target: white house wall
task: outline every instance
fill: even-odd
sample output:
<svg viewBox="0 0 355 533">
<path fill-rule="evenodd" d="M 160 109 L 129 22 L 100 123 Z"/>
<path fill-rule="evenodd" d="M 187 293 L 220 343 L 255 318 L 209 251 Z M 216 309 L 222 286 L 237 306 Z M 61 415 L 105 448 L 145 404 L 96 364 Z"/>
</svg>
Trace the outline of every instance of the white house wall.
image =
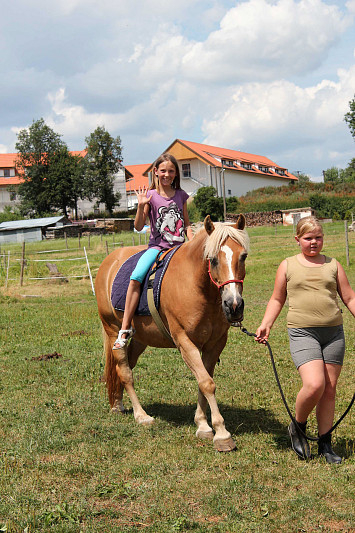
<svg viewBox="0 0 355 533">
<path fill-rule="evenodd" d="M 196 158 L 191 160 L 179 160 L 181 175 L 181 187 L 190 195 L 194 195 L 201 186 L 212 186 L 216 188 L 219 196 L 224 195 L 222 190 L 223 184 L 220 167 L 213 167 Z M 226 197 L 231 196 L 243 196 L 248 192 L 262 187 L 287 185 L 290 180 L 265 175 L 261 176 L 246 172 L 239 172 L 236 170 L 231 170 L 224 168 L 225 191 Z M 182 164 L 190 163 L 191 178 L 184 178 L 182 174 Z"/>
<path fill-rule="evenodd" d="M 270 186 L 279 187 L 283 185 L 288 185 L 289 180 L 283 178 L 279 178 L 268 176 L 263 177 L 261 176 L 245 172 L 241 172 L 224 169 L 225 191 L 226 197 L 231 196 L 236 196 L 238 197 L 243 196 L 248 192 L 262 187 L 266 187 Z M 229 189 L 232 194 L 227 194 Z"/>
</svg>

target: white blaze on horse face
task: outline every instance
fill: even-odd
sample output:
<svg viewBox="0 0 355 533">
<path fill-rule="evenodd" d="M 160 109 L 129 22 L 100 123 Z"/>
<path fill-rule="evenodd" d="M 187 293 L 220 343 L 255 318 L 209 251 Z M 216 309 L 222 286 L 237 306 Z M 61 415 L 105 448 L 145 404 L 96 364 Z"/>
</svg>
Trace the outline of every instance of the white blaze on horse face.
<svg viewBox="0 0 355 533">
<path fill-rule="evenodd" d="M 233 253 L 232 249 L 228 246 L 224 244 L 221 248 L 221 251 L 225 253 L 227 266 L 228 266 L 229 274 L 229 279 L 235 279 L 235 277 L 234 273 L 232 269 L 232 263 Z M 237 285 L 235 284 L 232 284 L 228 285 L 229 289 L 232 293 L 235 300 L 237 300 L 237 296 L 239 295 L 239 289 L 237 292 Z"/>
</svg>

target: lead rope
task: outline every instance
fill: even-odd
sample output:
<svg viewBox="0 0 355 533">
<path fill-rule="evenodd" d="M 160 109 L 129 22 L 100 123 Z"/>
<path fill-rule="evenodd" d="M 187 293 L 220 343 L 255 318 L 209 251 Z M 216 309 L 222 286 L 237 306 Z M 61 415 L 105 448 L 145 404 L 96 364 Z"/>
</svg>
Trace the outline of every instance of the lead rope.
<svg viewBox="0 0 355 533">
<path fill-rule="evenodd" d="M 298 424 L 291 411 L 288 405 L 284 394 L 282 388 L 277 371 L 274 358 L 271 347 L 268 341 L 264 341 L 264 342 L 268 349 L 274 373 L 275 377 L 283 402 L 292 422 L 294 423 L 297 429 L 307 440 L 317 442 L 320 437 L 315 437 L 307 436 L 303 431 Z M 321 437 L 324 437 L 330 435 L 345 417 L 350 410 L 355 400 L 355 392 L 349 405 L 345 411 L 335 424 L 331 427 L 332 428 Z M 236 323 L 234 326 L 240 328 L 242 332 L 251 337 L 256 337 L 256 334 L 250 332 L 239 324 Z"/>
</svg>

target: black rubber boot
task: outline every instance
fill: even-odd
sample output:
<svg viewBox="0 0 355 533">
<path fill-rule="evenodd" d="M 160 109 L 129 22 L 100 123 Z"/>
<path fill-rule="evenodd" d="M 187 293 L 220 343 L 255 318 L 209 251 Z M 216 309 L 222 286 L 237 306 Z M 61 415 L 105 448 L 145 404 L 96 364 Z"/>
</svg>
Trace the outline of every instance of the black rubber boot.
<svg viewBox="0 0 355 533">
<path fill-rule="evenodd" d="M 299 432 L 296 426 L 292 420 L 288 428 L 288 431 L 290 436 L 292 448 L 300 459 L 306 460 L 311 458 L 311 454 L 308 442 L 306 438 Z M 301 430 L 305 433 L 306 431 L 306 423 L 301 423 L 297 422 L 297 423 Z"/>
<path fill-rule="evenodd" d="M 342 462 L 342 458 L 336 454 L 333 450 L 331 446 L 331 435 L 329 434 L 320 437 L 318 443 L 318 454 L 325 457 L 327 463 L 332 463 L 339 464 Z"/>
</svg>

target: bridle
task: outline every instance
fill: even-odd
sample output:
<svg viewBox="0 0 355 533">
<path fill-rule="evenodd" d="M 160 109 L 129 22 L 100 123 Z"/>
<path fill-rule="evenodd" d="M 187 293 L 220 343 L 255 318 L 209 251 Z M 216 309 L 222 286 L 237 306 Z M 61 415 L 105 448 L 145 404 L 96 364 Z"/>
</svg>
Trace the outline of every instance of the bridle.
<svg viewBox="0 0 355 533">
<path fill-rule="evenodd" d="M 238 279 L 232 279 L 219 284 L 213 279 L 211 272 L 211 263 L 209 259 L 208 261 L 208 273 L 210 278 L 213 283 L 219 290 L 223 287 L 228 284 L 235 283 L 240 283 L 243 287 L 244 280 Z"/>
</svg>

